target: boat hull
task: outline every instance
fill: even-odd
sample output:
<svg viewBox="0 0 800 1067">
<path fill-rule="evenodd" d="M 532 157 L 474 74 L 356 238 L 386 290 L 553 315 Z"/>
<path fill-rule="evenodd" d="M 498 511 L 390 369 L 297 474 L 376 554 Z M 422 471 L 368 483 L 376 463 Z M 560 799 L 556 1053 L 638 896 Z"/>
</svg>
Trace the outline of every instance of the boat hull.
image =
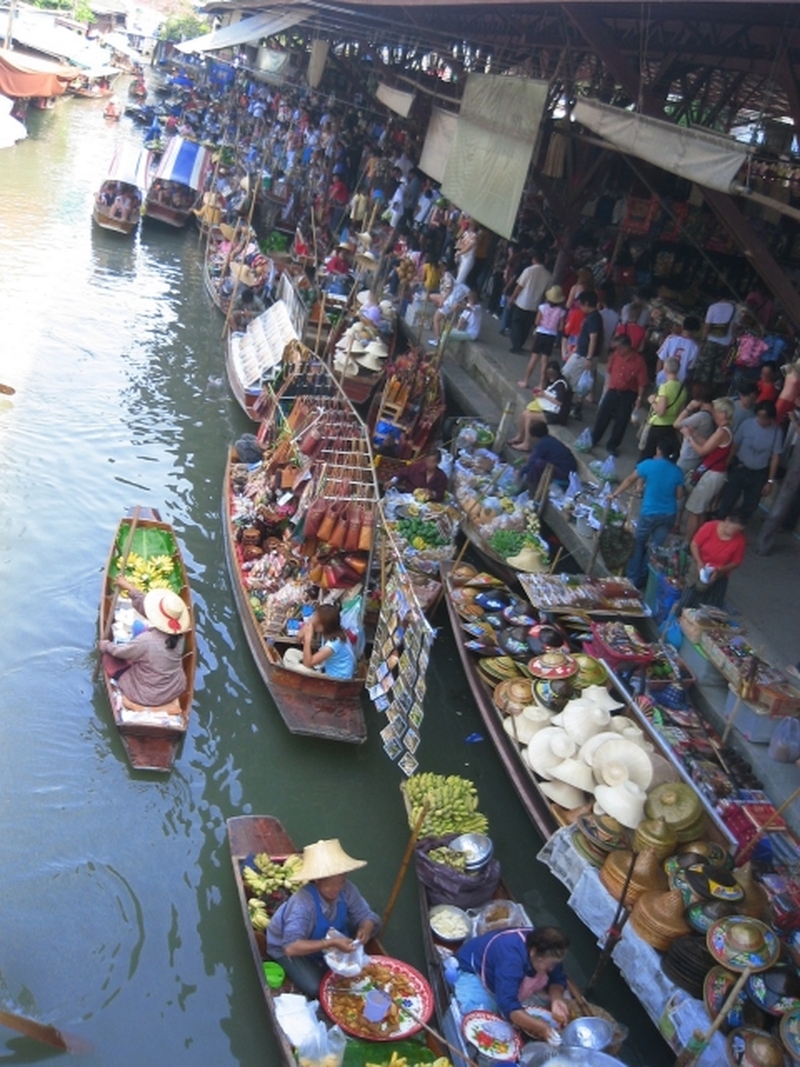
<svg viewBox="0 0 800 1067">
<path fill-rule="evenodd" d="M 96 224 L 103 229 L 129 236 L 134 233 L 139 223 L 139 217 L 132 221 L 127 221 L 112 217 L 111 215 L 104 211 L 96 204 L 93 211 L 93 218 Z"/>
<path fill-rule="evenodd" d="M 137 770 L 167 773 L 173 768 L 178 749 L 186 733 L 191 713 L 196 665 L 196 640 L 193 627 L 186 633 L 183 660 L 186 688 L 178 699 L 181 709 L 180 722 L 171 726 L 132 722 L 123 719 L 110 678 L 103 669 L 102 674 L 113 717 L 131 766 Z M 183 561 L 177 539 L 170 524 L 162 521 L 156 511 L 142 508 L 136 528 L 156 529 L 173 534 L 181 578 L 180 596 L 192 612 L 191 597 Z M 114 597 L 114 586 L 110 574 L 122 525 L 130 526 L 131 518 L 122 518 L 116 531 L 104 572 L 100 608 L 100 635 L 110 632 L 107 624 Z"/>
</svg>

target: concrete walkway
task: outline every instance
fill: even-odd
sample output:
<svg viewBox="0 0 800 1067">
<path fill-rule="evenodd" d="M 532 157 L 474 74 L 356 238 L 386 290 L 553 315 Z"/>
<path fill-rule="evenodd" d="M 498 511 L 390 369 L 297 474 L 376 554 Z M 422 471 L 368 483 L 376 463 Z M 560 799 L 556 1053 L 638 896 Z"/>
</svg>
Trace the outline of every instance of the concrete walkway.
<svg viewBox="0 0 800 1067">
<path fill-rule="evenodd" d="M 754 548 L 765 512 L 758 512 L 747 529 L 748 551 L 744 563 L 731 577 L 728 598 L 730 608 L 741 614 L 750 643 L 769 661 L 782 668 L 800 661 L 800 539 L 783 532 L 771 557 L 759 557 Z M 478 342 L 448 346 L 443 364 L 448 391 L 461 410 L 497 422 L 508 403 L 516 417 L 531 397 L 515 384 L 522 378 L 528 357 L 511 354 L 508 338 L 500 335 L 497 321 L 486 315 Z M 766 744 L 751 745 L 734 730 L 729 739 L 751 764 L 777 805 L 787 798 L 800 783 L 800 772 L 795 764 L 780 764 L 768 758 Z M 544 518 L 581 566 L 585 568 L 592 546 L 580 538 L 574 527 L 565 523 L 560 513 L 551 508 Z M 635 428 L 628 428 L 616 463 L 621 478 L 632 470 L 638 458 Z M 720 730 L 724 725 L 722 710 L 727 692 L 718 687 L 703 690 L 703 703 L 711 719 Z M 582 422 L 571 421 L 566 428 L 553 428 L 553 432 L 570 447 L 583 428 L 592 424 L 597 406 L 586 402 Z M 589 457 L 577 454 L 582 475 L 593 480 L 585 461 L 606 458 L 607 453 L 601 445 Z M 800 801 L 795 802 L 786 814 L 796 832 L 800 833 Z M 518 457 L 518 453 L 507 450 L 506 459 Z M 430 335 L 426 330 L 421 337 L 424 344 Z"/>
</svg>

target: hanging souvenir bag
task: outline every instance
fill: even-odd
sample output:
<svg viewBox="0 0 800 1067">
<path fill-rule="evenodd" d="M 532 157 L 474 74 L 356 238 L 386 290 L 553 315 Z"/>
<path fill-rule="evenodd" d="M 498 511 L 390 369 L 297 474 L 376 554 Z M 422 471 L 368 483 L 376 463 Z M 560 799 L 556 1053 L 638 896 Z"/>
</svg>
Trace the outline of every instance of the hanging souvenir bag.
<svg viewBox="0 0 800 1067">
<path fill-rule="evenodd" d="M 351 505 L 349 509 L 345 539 L 343 547 L 347 552 L 353 552 L 358 550 L 362 523 L 363 509 L 357 505 Z"/>
<path fill-rule="evenodd" d="M 325 501 L 326 510 L 318 529 L 317 536 L 321 542 L 329 542 L 335 528 L 338 517 L 338 506 L 330 501 Z"/>
<path fill-rule="evenodd" d="M 364 508 L 363 511 L 362 521 L 359 533 L 358 550 L 368 552 L 372 546 L 374 535 L 374 524 L 375 522 L 373 510 Z"/>
</svg>

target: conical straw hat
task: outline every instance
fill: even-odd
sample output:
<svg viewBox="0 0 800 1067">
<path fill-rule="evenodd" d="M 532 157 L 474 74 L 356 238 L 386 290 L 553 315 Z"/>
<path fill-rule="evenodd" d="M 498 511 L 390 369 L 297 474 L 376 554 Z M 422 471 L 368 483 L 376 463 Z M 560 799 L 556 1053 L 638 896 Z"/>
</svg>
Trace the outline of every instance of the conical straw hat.
<svg viewBox="0 0 800 1067">
<path fill-rule="evenodd" d="M 595 784 L 591 769 L 583 762 L 573 757 L 569 757 L 550 770 L 550 775 L 553 780 L 561 781 L 587 793 L 592 792 Z"/>
<path fill-rule="evenodd" d="M 607 730 L 611 719 L 610 713 L 599 707 L 591 701 L 579 698 L 569 701 L 560 715 L 561 724 L 565 730 L 580 747 L 592 736 L 602 731 Z"/>
<path fill-rule="evenodd" d="M 349 856 L 342 848 L 338 839 L 325 839 L 304 847 L 301 866 L 291 877 L 292 881 L 308 882 L 344 874 L 366 866 L 366 862 Z"/>
<path fill-rule="evenodd" d="M 595 790 L 595 797 L 603 812 L 609 814 L 624 826 L 630 829 L 635 829 L 644 817 L 645 791 L 634 782 L 629 780 L 618 786 L 613 787 L 604 785 L 598 785 Z"/>
<path fill-rule="evenodd" d="M 606 764 L 621 764 L 628 770 L 629 778 L 646 791 L 652 781 L 653 769 L 648 754 L 635 743 L 621 737 L 615 740 L 608 740 L 595 751 L 592 764 L 595 776 L 598 781 L 605 781 L 603 770 Z"/>
<path fill-rule="evenodd" d="M 568 809 L 575 809 L 584 804 L 586 798 L 584 793 L 573 786 L 561 781 L 544 781 L 538 784 L 542 792 L 561 807 Z"/>
<path fill-rule="evenodd" d="M 537 775 L 549 779 L 549 770 L 565 759 L 574 755 L 575 745 L 562 729 L 550 726 L 538 731 L 530 741 L 525 751 L 525 758 L 531 768 Z"/>
<path fill-rule="evenodd" d="M 550 717 L 545 714 L 544 719 L 538 722 L 521 714 L 517 716 L 511 715 L 505 717 L 503 724 L 506 733 L 521 745 L 527 745 L 538 732 L 548 726 Z"/>
<path fill-rule="evenodd" d="M 590 766 L 592 766 L 595 751 L 607 740 L 615 740 L 619 735 L 612 731 L 603 731 L 589 738 L 581 747 L 579 753 L 579 757 Z"/>
</svg>

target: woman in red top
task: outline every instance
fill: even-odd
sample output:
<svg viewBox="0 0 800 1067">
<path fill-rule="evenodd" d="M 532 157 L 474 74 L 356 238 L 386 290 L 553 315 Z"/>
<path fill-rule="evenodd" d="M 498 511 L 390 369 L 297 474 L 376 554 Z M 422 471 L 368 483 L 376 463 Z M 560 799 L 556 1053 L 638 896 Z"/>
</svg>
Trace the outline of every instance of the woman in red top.
<svg viewBox="0 0 800 1067">
<path fill-rule="evenodd" d="M 723 608 L 730 573 L 742 563 L 745 554 L 746 540 L 744 533 L 744 522 L 739 511 L 732 511 L 724 519 L 707 521 L 697 532 L 690 545 L 693 566 L 690 571 L 686 586 L 680 600 L 678 614 L 684 609 L 703 604 Z"/>
</svg>

